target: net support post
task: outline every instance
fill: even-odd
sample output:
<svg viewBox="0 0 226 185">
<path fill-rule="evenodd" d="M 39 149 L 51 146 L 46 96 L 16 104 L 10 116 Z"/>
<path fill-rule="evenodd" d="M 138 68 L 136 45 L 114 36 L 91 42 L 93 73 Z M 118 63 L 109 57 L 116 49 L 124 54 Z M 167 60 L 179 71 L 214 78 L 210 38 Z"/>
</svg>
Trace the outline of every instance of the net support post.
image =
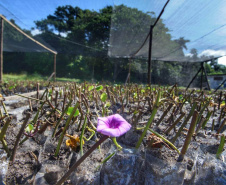
<svg viewBox="0 0 226 185">
<path fill-rule="evenodd" d="M 211 90 L 208 79 L 206 70 L 204 65 L 205 63 L 204 61 L 203 68 L 205 76 L 207 82 L 208 90 Z"/>
<path fill-rule="evenodd" d="M 148 61 L 148 84 L 150 87 L 151 83 L 151 64 L 152 50 L 152 42 L 153 30 L 154 26 L 152 24 L 150 27 L 150 31 L 149 46 Z"/>
<path fill-rule="evenodd" d="M 3 34 L 4 26 L 4 22 L 3 18 L 0 17 L 0 28 L 1 26 L 0 31 L 0 83 L 3 83 Z"/>
<path fill-rule="evenodd" d="M 54 81 L 56 81 L 56 54 L 54 54 Z"/>
</svg>

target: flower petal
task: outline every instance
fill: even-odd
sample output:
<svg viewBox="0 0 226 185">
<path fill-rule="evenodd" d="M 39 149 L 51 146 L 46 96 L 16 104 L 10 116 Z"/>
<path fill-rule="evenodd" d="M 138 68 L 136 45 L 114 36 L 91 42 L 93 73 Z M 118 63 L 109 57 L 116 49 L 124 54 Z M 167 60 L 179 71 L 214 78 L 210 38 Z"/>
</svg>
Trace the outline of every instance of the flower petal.
<svg viewBox="0 0 226 185">
<path fill-rule="evenodd" d="M 113 137 L 118 137 L 124 134 L 129 130 L 130 130 L 131 126 L 123 117 L 118 114 L 117 114 L 106 117 L 100 117 L 98 118 L 97 131 L 105 135 L 107 135 Z"/>
<path fill-rule="evenodd" d="M 99 132 L 101 133 L 108 136 L 113 137 L 119 137 L 121 134 L 119 130 L 120 129 L 110 128 L 106 128 L 108 129 L 104 129 Z"/>
<path fill-rule="evenodd" d="M 97 131 L 100 132 L 105 129 L 109 128 L 109 126 L 108 121 L 104 118 L 100 117 L 98 118 Z"/>
</svg>

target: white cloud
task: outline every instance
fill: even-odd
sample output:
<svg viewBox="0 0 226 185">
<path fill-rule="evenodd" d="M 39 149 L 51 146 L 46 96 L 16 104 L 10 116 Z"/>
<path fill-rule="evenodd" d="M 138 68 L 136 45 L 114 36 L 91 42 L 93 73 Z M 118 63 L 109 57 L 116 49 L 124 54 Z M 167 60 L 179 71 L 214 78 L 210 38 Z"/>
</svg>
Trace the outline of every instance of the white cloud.
<svg viewBox="0 0 226 185">
<path fill-rule="evenodd" d="M 203 51 L 197 56 L 204 56 L 202 55 L 207 56 L 216 56 L 214 57 L 222 56 L 226 55 L 226 51 L 224 50 L 214 50 L 208 49 Z"/>
<path fill-rule="evenodd" d="M 40 30 L 36 29 L 35 29 L 31 31 L 31 34 L 34 36 L 42 33 Z"/>
<path fill-rule="evenodd" d="M 59 34 L 63 37 L 67 37 L 68 33 L 61 33 Z"/>
<path fill-rule="evenodd" d="M 222 57 L 218 59 L 218 64 L 226 65 L 226 56 Z"/>
<path fill-rule="evenodd" d="M 194 55 L 190 53 L 186 53 L 185 56 L 188 57 L 192 57 Z"/>
</svg>

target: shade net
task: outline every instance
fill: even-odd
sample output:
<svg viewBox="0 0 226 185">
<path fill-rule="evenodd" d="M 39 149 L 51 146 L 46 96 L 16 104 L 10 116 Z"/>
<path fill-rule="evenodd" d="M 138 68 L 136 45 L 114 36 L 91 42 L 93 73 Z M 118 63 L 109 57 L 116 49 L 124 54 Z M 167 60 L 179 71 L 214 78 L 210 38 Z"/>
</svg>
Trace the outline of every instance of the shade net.
<svg viewBox="0 0 226 185">
<path fill-rule="evenodd" d="M 171 0 L 167 5 L 161 17 L 153 29 L 152 40 L 152 60 L 171 61 L 184 61 L 197 62 L 206 61 L 212 58 L 217 58 L 226 54 L 226 49 L 225 45 L 226 37 L 226 22 L 224 14 L 225 1 L 221 1 L 202 0 L 198 1 L 192 0 L 187 1 L 181 0 Z M 156 20 L 167 1 L 165 0 L 153 0 L 129 1 L 127 0 L 121 1 L 114 0 L 115 4 L 112 17 L 110 39 L 109 56 L 116 57 L 148 57 L 150 36 L 148 36 L 150 32 L 150 25 L 154 25 Z"/>
<path fill-rule="evenodd" d="M 32 36 L 28 31 L 28 34 L 26 34 L 30 37 L 25 36 L 24 34 L 20 32 L 9 24 L 8 22 L 4 21 L 3 25 L 4 29 L 3 36 L 3 51 L 8 52 L 52 52 L 44 47 L 47 47 L 53 51 L 53 52 L 57 52 L 53 48 L 42 39 L 40 38 L 36 39 L 32 37 Z M 25 29 L 24 31 L 25 35 L 27 31 Z M 31 40 L 34 39 L 36 40 Z"/>
<path fill-rule="evenodd" d="M 151 74 L 152 82 L 158 84 L 172 84 L 176 83 L 186 86 L 201 66 L 193 62 L 208 61 L 226 55 L 226 21 L 224 18 L 226 3 L 224 0 L 215 1 L 207 0 L 200 0 L 198 3 L 194 0 L 145 0 L 134 1 L 128 0 L 111 0 L 113 1 L 102 0 L 94 1 L 90 0 L 78 2 L 73 0 L 58 1 L 58 0 L 49 1 L 39 0 L 26 0 L 22 2 L 18 0 L 12 1 L 2 0 L 0 3 L 0 13 L 36 41 L 32 40 L 19 32 L 7 22 L 4 20 L 4 62 L 5 72 L 20 72 L 24 70 L 30 73 L 34 72 L 43 73 L 42 68 L 46 68 L 44 74 L 50 75 L 53 68 L 53 58 L 52 51 L 57 53 L 57 75 L 63 77 L 84 78 L 100 80 L 107 80 L 115 82 L 120 81 L 125 81 L 128 77 L 129 68 L 131 68 L 130 75 L 131 82 L 147 83 L 147 59 L 149 54 L 150 40 L 150 27 L 154 25 L 152 36 L 151 58 L 153 62 Z M 17 65 L 24 65 L 23 69 L 20 67 L 12 69 L 13 62 L 17 62 Z M 160 19 L 156 22 L 157 19 L 167 2 L 168 2 Z"/>
</svg>

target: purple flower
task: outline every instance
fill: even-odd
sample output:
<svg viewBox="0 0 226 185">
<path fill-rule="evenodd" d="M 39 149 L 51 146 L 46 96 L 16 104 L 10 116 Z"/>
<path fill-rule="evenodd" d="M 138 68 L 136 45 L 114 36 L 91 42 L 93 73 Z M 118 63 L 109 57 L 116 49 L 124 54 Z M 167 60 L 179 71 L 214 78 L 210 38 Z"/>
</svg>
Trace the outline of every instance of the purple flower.
<svg viewBox="0 0 226 185">
<path fill-rule="evenodd" d="M 97 131 L 105 135 L 112 137 L 118 137 L 124 134 L 129 130 L 130 130 L 131 126 L 123 117 L 118 114 L 116 114 L 106 117 L 100 117 L 98 118 Z"/>
</svg>

